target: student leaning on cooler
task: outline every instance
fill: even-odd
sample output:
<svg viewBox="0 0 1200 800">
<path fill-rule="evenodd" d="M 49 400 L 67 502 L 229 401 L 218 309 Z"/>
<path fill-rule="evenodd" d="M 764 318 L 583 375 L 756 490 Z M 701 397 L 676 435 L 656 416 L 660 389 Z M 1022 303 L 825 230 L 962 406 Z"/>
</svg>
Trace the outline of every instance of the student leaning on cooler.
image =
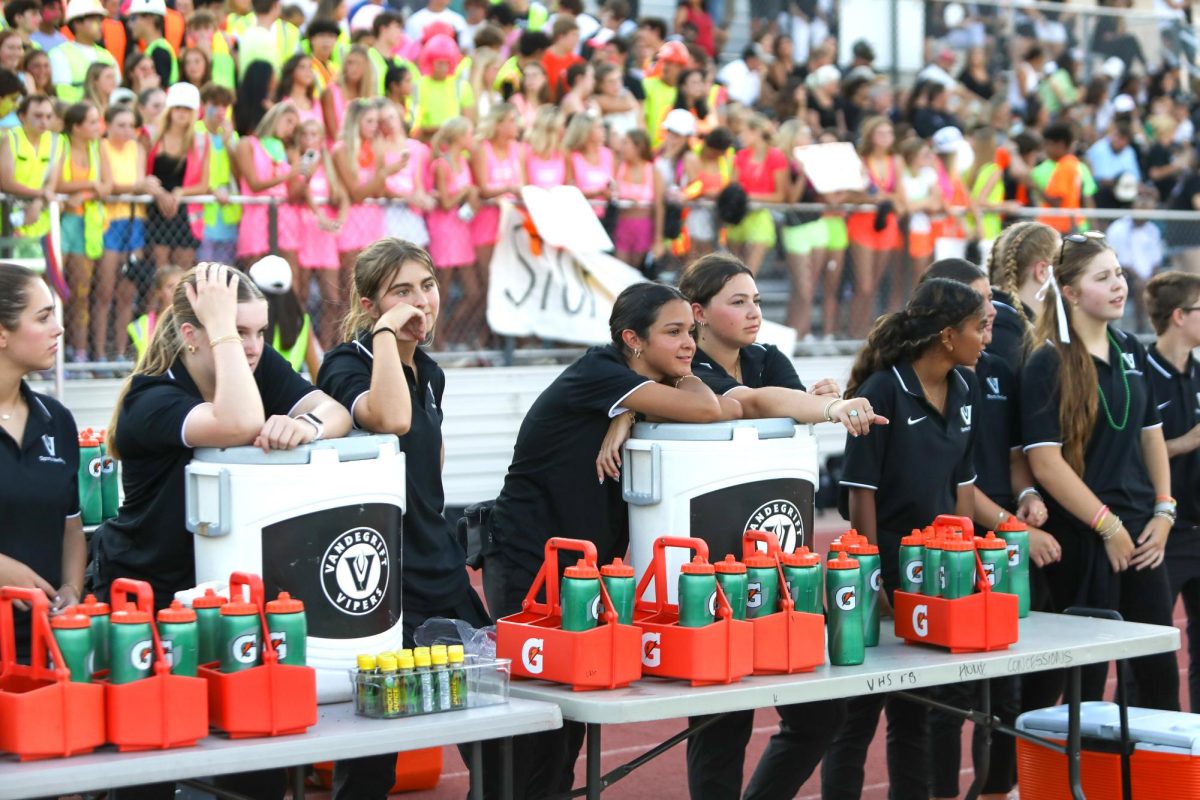
<svg viewBox="0 0 1200 800">
<path fill-rule="evenodd" d="M 464 555 L 443 513 L 444 497 L 442 478 L 444 447 L 442 432 L 445 373 L 422 347 L 432 343 L 441 304 L 436 272 L 426 250 L 391 236 L 377 241 L 359 254 L 354 267 L 350 311 L 343 325 L 344 342 L 326 354 L 320 373 L 320 386 L 350 411 L 356 429 L 399 436 L 406 459 L 406 495 L 408 504 L 403 521 L 403 646 L 414 647 L 413 634 L 422 622 L 434 616 L 462 620 L 478 628 L 491 623 L 479 597 L 469 583 Z M 383 800 L 395 779 L 395 753 L 336 763 L 333 795 L 340 800 Z"/>
<path fill-rule="evenodd" d="M 1179 271 L 1160 273 L 1150 280 L 1145 289 L 1146 307 L 1158 337 L 1146 356 L 1150 367 L 1148 375 L 1153 385 L 1170 463 L 1172 493 L 1178 500 L 1178 515 L 1167 542 L 1165 559 L 1172 609 L 1181 594 L 1187 615 L 1188 649 L 1188 686 L 1192 713 L 1200 712 L 1200 499 L 1198 495 L 1200 476 L 1200 367 L 1192 353 L 1200 342 L 1200 276 Z"/>
<path fill-rule="evenodd" d="M 694 372 L 714 393 L 737 399 L 746 418 L 789 417 L 800 423 L 838 422 L 853 436 L 869 433 L 872 424 L 887 424 L 887 419 L 874 414 L 866 398 L 841 399 L 833 380 L 821 380 L 810 394 L 797 376 L 792 360 L 774 346 L 756 342 L 763 319 L 758 288 L 748 266 L 727 254 L 709 254 L 690 265 L 680 280 L 680 290 L 691 303 L 697 330 L 697 349 L 693 361 Z M 846 714 L 844 700 L 835 700 L 777 706 L 780 722 L 745 790 L 747 800 L 794 797 L 816 767 Z M 753 730 L 753 710 L 723 714 L 723 719 L 689 737 L 687 751 L 689 789 L 693 797 L 737 799 L 741 794 L 744 754 Z M 611 476 L 619 479 L 619 468 L 611 464 Z"/>
<path fill-rule="evenodd" d="M 53 296 L 39 275 L 23 267 L 0 262 L 0 478 L 0 578 L 0 585 L 42 590 L 52 606 L 59 609 L 80 600 L 87 551 L 81 524 L 78 485 L 79 450 L 77 429 L 71 413 L 54 398 L 33 391 L 24 378 L 27 373 L 52 369 L 64 327 L 57 320 Z M 18 661 L 29 663 L 30 616 L 20 612 L 14 616 Z"/>
<path fill-rule="evenodd" d="M 637 413 L 679 422 L 711 422 L 740 416 L 740 405 L 730 398 L 719 398 L 691 373 L 693 316 L 689 304 L 675 288 L 655 283 L 638 283 L 627 288 L 616 298 L 609 322 L 612 344 L 591 348 L 563 372 L 536 400 L 520 426 L 511 464 L 489 521 L 490 541 L 485 553 L 484 584 L 489 608 L 496 619 L 517 612 L 543 561 L 545 542 L 552 536 L 568 535 L 594 542 L 601 564 L 626 554 L 628 543 L 628 514 L 618 481 L 598 476 L 597 457 L 615 416 Z M 574 761 L 582 740 L 583 726 L 569 722 L 565 730 L 516 739 L 516 791 L 532 798 L 570 788 Z"/>
<path fill-rule="evenodd" d="M 951 281 L 936 278 L 920 285 L 904 310 L 880 318 L 854 362 L 846 395 L 867 398 L 875 410 L 892 421 L 867 435 L 847 438 L 839 506 L 854 528 L 880 548 L 885 595 L 880 597 L 881 608 L 888 609 L 892 592 L 899 586 L 898 557 L 901 538 L 947 512 L 973 517 L 975 470 L 973 456 L 978 429 L 973 413 L 980 403 L 977 379 L 970 369 L 979 359 L 988 322 L 987 301 L 970 287 Z M 821 768 L 822 796 L 826 800 L 858 799 L 862 789 L 865 757 L 883 709 L 887 711 L 887 757 L 891 797 L 900 800 L 927 800 L 929 793 L 928 735 L 925 706 L 889 694 L 848 699 L 847 718 L 828 750 Z"/>
<path fill-rule="evenodd" d="M 1051 292 L 1039 317 L 1034 340 L 1043 343 L 1028 358 L 1021 376 L 1021 425 L 1026 453 L 1051 515 L 1046 527 L 1063 548 L 1061 560 L 1045 569 L 1056 608 L 1078 606 L 1118 610 L 1127 621 L 1169 625 L 1173 624 L 1166 572 L 1162 566 L 1167 538 L 1176 519 L 1176 503 L 1172 496 L 1168 456 L 1145 350 L 1135 337 L 1115 327 L 1124 311 L 1128 287 L 1115 255 L 1099 234 L 1066 235 L 1052 269 Z M 1131 659 L 1137 706 L 1165 709 L 1178 709 L 1178 669 L 1174 653 Z M 1083 667 L 1082 697 L 1088 700 L 1102 699 L 1108 668 L 1102 664 Z"/>
</svg>

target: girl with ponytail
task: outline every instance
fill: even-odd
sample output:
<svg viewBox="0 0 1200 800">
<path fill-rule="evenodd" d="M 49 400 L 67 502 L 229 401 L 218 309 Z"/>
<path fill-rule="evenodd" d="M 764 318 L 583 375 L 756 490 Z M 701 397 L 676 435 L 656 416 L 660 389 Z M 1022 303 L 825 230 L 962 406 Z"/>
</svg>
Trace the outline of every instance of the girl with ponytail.
<svg viewBox="0 0 1200 800">
<path fill-rule="evenodd" d="M 846 396 L 866 398 L 875 412 L 892 421 L 890 425 L 873 427 L 868 435 L 847 438 L 839 506 L 851 525 L 880 548 L 885 609 L 899 583 L 898 558 L 901 537 L 946 513 L 974 517 L 974 451 L 979 429 L 973 413 L 980 408 L 980 390 L 972 368 L 982 355 L 988 323 L 987 300 L 971 287 L 940 277 L 921 282 L 904 310 L 880 318 L 854 363 Z M 847 718 L 826 753 L 821 772 L 825 800 L 857 799 L 862 791 L 864 758 L 878 724 L 879 713 L 886 708 L 888 720 L 888 772 L 895 797 L 929 797 L 928 735 L 925 706 L 891 695 L 850 698 L 847 702 Z"/>
<path fill-rule="evenodd" d="M 1039 293 L 1046 280 L 1048 267 L 1056 256 L 1060 243 L 1060 234 L 1048 225 L 1034 221 L 1023 221 L 1006 228 L 995 241 L 989 254 L 987 271 L 994 290 L 993 303 L 996 309 L 992 341 L 987 350 L 1002 359 L 1014 370 L 1019 370 L 1032 341 L 1032 325 L 1042 307 Z"/>
<path fill-rule="evenodd" d="M 1046 568 L 1053 602 L 1059 610 L 1074 606 L 1115 609 L 1128 621 L 1171 625 L 1172 611 L 1163 561 L 1165 544 L 1176 515 L 1165 443 L 1146 352 L 1136 338 L 1114 326 L 1123 316 L 1128 289 L 1120 264 L 1101 234 L 1071 234 L 1065 237 L 1047 277 L 1048 291 L 1035 333 L 1035 341 L 1046 342 L 1031 354 L 1022 372 L 1021 397 L 1024 448 L 1050 510 L 1046 529 L 1061 544 L 1062 560 Z M 1131 659 L 1139 706 L 1178 710 L 1178 673 L 1173 653 Z M 1083 667 L 1083 698 L 1101 700 L 1108 665 Z"/>
</svg>

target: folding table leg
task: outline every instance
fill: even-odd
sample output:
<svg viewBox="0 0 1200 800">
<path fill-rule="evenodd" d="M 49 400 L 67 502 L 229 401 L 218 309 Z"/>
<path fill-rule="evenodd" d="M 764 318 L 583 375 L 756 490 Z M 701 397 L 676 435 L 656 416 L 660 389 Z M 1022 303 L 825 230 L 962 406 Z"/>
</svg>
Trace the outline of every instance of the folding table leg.
<svg viewBox="0 0 1200 800">
<path fill-rule="evenodd" d="M 506 737 L 499 740 L 501 779 L 501 800 L 512 800 L 514 788 L 513 763 L 513 741 L 511 737 Z"/>
<path fill-rule="evenodd" d="M 587 756 L 586 775 L 587 800 L 599 800 L 603 788 L 601 773 L 601 724 L 588 723 L 586 727 Z"/>
<path fill-rule="evenodd" d="M 480 741 L 470 742 L 470 782 L 469 797 L 473 800 L 483 800 L 483 768 L 482 745 Z"/>
<path fill-rule="evenodd" d="M 307 768 L 304 764 L 292 768 L 289 772 L 291 778 L 292 788 L 292 796 L 293 800 L 304 800 L 305 796 L 305 780 Z"/>
<path fill-rule="evenodd" d="M 986 724 L 980 725 L 976 722 L 976 728 L 982 727 L 984 739 L 979 758 L 974 763 L 974 778 L 965 796 L 965 800 L 976 800 L 981 793 L 986 782 L 990 771 L 990 762 L 993 731 L 991 705 L 991 687 L 989 679 L 979 680 L 980 696 L 980 712 L 987 720 Z"/>
<path fill-rule="evenodd" d="M 1076 800 L 1085 800 L 1081 782 L 1081 671 L 1079 667 L 1071 667 L 1067 671 L 1068 729 L 1067 754 L 1069 781 L 1072 797 Z"/>
</svg>

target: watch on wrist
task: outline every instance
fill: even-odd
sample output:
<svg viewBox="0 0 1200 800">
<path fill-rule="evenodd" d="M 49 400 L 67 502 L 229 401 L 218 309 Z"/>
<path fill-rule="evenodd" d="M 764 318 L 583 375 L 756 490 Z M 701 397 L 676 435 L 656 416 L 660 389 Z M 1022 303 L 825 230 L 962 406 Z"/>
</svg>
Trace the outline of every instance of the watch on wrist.
<svg viewBox="0 0 1200 800">
<path fill-rule="evenodd" d="M 313 426 L 316 432 L 312 441 L 317 441 L 323 438 L 324 432 L 324 424 L 314 413 L 308 412 L 297 417 L 297 419 L 303 420 Z"/>
</svg>

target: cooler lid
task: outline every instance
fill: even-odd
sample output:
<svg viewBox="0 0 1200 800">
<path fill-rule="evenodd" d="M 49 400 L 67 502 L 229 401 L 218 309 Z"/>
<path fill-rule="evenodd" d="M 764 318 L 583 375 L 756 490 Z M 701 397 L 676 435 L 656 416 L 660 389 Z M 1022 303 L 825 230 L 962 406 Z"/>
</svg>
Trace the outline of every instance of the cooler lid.
<svg viewBox="0 0 1200 800">
<path fill-rule="evenodd" d="M 1170 749 L 1200 756 L 1200 716 L 1186 713 L 1131 707 L 1128 711 L 1130 739 L 1137 744 Z M 1081 703 L 1081 735 L 1118 742 L 1120 736 L 1119 707 L 1114 703 L 1093 701 Z M 1018 730 L 1065 735 L 1068 727 L 1068 711 L 1066 706 L 1058 706 L 1027 712 L 1017 719 Z"/>
<path fill-rule="evenodd" d="M 639 422 L 633 426 L 632 439 L 671 441 L 733 441 L 735 429 L 755 428 L 759 439 L 775 439 L 792 438 L 795 433 L 796 421 L 786 418 L 768 418 L 766 419 L 748 419 L 704 424 Z"/>
<path fill-rule="evenodd" d="M 311 463 L 313 452 L 331 450 L 335 451 L 340 462 L 376 459 L 382 446 L 388 448 L 390 452 L 399 452 L 398 438 L 390 434 L 381 435 L 360 433 L 341 438 L 325 440 L 303 445 L 291 450 L 274 450 L 267 454 L 257 447 L 249 446 L 226 448 L 199 448 L 194 451 L 193 461 L 240 465 L 303 465 Z"/>
</svg>

